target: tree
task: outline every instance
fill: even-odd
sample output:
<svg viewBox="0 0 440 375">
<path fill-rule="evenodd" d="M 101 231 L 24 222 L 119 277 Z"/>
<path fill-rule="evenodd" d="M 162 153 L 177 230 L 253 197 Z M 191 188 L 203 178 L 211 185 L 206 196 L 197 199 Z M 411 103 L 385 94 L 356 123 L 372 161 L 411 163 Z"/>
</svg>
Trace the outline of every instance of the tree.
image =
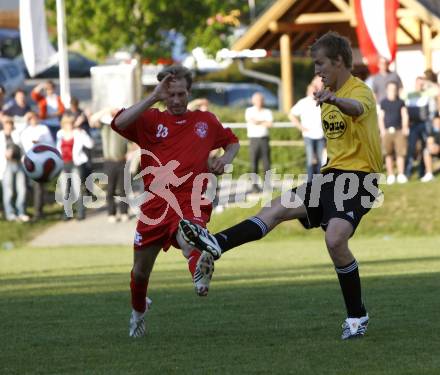
<svg viewBox="0 0 440 375">
<path fill-rule="evenodd" d="M 100 55 L 102 56 L 124 47 L 129 47 L 142 56 L 154 60 L 160 57 L 167 57 L 171 55 L 172 42 L 168 37 L 170 29 L 185 36 L 188 46 L 193 47 L 197 45 L 204 47 L 212 53 L 227 44 L 229 35 L 239 20 L 241 15 L 248 11 L 248 0 L 231 0 L 226 2 L 214 0 L 121 0 L 117 1 L 111 0 L 80 1 L 76 0 L 65 0 L 67 29 L 69 42 L 76 40 L 86 40 L 97 46 Z M 48 0 L 47 4 L 49 25 L 56 25 L 55 0 Z"/>
</svg>

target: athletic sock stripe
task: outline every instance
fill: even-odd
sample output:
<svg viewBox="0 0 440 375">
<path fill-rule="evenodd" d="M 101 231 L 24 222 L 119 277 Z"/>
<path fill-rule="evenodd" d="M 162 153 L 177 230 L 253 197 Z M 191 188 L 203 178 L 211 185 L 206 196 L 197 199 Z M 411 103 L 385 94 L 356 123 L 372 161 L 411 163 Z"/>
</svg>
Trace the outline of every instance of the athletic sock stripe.
<svg viewBox="0 0 440 375">
<path fill-rule="evenodd" d="M 262 220 L 257 217 L 252 217 L 248 219 L 260 227 L 260 228 L 262 232 L 262 235 L 263 237 L 267 234 L 268 230 L 267 226 Z"/>
<path fill-rule="evenodd" d="M 343 268 L 341 268 L 335 267 L 336 272 L 340 274 L 344 274 L 349 273 L 353 271 L 357 268 L 358 268 L 358 264 L 355 259 L 355 261 L 354 262 L 347 266 Z"/>
</svg>

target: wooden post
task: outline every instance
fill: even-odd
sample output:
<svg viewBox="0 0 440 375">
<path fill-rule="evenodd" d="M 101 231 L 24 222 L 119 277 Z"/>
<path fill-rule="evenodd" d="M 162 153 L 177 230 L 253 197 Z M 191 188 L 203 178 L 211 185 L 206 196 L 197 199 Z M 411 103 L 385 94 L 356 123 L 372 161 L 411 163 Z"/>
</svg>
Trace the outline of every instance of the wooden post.
<svg viewBox="0 0 440 375">
<path fill-rule="evenodd" d="M 431 69 L 432 67 L 432 47 L 431 49 L 432 41 L 432 35 L 431 30 L 429 25 L 422 21 L 421 23 L 422 39 L 422 48 L 425 60 L 425 70 L 427 69 Z"/>
<path fill-rule="evenodd" d="M 280 38 L 281 65 L 282 94 L 282 108 L 285 113 L 289 112 L 293 104 L 293 73 L 291 53 L 290 42 L 290 36 L 287 34 L 283 34 Z"/>
</svg>

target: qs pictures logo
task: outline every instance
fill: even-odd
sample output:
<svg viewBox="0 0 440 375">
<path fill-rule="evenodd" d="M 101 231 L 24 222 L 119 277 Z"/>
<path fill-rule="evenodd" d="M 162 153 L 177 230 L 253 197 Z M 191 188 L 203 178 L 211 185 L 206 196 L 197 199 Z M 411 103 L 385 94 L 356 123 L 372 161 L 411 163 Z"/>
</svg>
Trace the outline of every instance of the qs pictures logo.
<svg viewBox="0 0 440 375">
<path fill-rule="evenodd" d="M 323 129 L 327 138 L 332 139 L 339 138 L 345 133 L 347 126 L 340 112 L 338 111 L 330 111 L 323 116 Z"/>
</svg>

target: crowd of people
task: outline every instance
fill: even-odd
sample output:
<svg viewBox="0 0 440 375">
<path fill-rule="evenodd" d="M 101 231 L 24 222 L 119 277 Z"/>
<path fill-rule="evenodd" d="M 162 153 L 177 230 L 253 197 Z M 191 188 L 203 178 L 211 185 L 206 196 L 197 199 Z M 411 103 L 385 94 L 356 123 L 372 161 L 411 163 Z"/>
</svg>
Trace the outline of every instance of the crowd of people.
<svg viewBox="0 0 440 375">
<path fill-rule="evenodd" d="M 422 182 L 428 182 L 434 180 L 433 159 L 440 157 L 440 87 L 436 74 L 431 70 L 426 70 L 424 76 L 417 77 L 412 91 L 404 88 L 401 79 L 397 73 L 390 70 L 388 61 L 380 57 L 378 65 L 378 73 L 368 78 L 366 82 L 372 90 L 376 100 L 383 154 L 385 163 L 386 183 L 390 185 L 396 183 L 406 183 L 412 178 L 415 161 L 418 166 L 418 176 Z M 315 77 L 308 86 L 306 96 L 298 101 L 291 109 L 289 116 L 292 123 L 301 130 L 304 140 L 306 155 L 306 164 L 309 180 L 314 173 L 319 173 L 320 168 L 327 163 L 325 141 L 321 121 L 321 111 L 313 98 L 313 93 L 321 89 L 322 83 L 320 77 Z"/>
<path fill-rule="evenodd" d="M 62 189 L 69 191 L 71 181 L 67 176 L 71 173 L 76 174 L 82 182 L 92 172 L 91 153 L 94 143 L 90 133 L 92 128 L 100 129 L 104 170 L 108 178 L 106 197 L 108 212 L 108 222 L 129 221 L 129 206 L 123 201 L 116 202 L 114 196 L 123 194 L 124 184 L 123 180 L 125 162 L 134 152 L 128 141 L 112 130 L 109 125 L 116 111 L 108 108 L 92 115 L 86 113 L 80 108 L 78 98 L 72 97 L 68 110 L 61 100 L 52 81 L 47 81 L 34 87 L 28 100 L 25 90 L 19 89 L 10 100 L 6 100 L 4 87 L 0 87 L 0 173 L 2 192 L 3 218 L 9 221 L 28 222 L 31 218 L 27 215 L 26 202 L 32 201 L 34 207 L 32 221 L 43 218 L 46 193 L 45 184 L 27 180 L 21 165 L 21 157 L 36 143 L 52 144 L 58 148 L 64 160 L 64 168 L 61 178 Z M 375 94 L 387 184 L 406 183 L 412 178 L 416 163 L 418 176 L 423 183 L 434 180 L 434 159 L 440 156 L 440 89 L 436 74 L 428 69 L 423 76 L 417 77 L 412 91 L 405 88 L 398 74 L 390 70 L 388 61 L 382 58 L 378 62 L 378 73 L 365 80 Z M 313 95 L 322 89 L 323 85 L 320 77 L 314 77 L 307 87 L 306 95 L 291 108 L 288 116 L 293 125 L 301 131 L 305 145 L 306 169 L 309 179 L 327 162 L 326 145 L 321 118 L 321 107 L 316 105 Z M 264 174 L 271 169 L 269 134 L 273 123 L 272 111 L 265 107 L 263 94 L 258 92 L 251 97 L 252 106 L 246 109 L 245 116 L 249 146 L 250 172 L 258 174 L 261 161 Z M 81 197 L 83 186 L 74 194 L 79 197 L 75 211 L 77 220 L 85 219 L 85 211 Z M 208 110 L 209 100 L 202 98 L 189 103 L 189 109 Z M 261 187 L 256 180 L 252 187 L 252 192 L 261 192 Z M 72 218 L 64 214 L 65 221 Z"/>
<path fill-rule="evenodd" d="M 94 143 L 91 124 L 96 128 L 102 128 L 101 133 L 104 158 L 104 169 L 108 176 L 107 202 L 109 222 L 125 221 L 129 220 L 127 204 L 121 202 L 120 215 L 116 215 L 115 195 L 123 195 L 123 170 L 127 153 L 127 142 L 112 131 L 109 126 L 112 117 L 110 112 L 106 110 L 92 116 L 81 109 L 77 98 L 72 97 L 68 107 L 64 105 L 51 80 L 36 86 L 30 93 L 30 100 L 23 89 L 18 89 L 10 100 L 5 100 L 5 90 L 0 86 L 0 175 L 3 218 L 8 221 L 19 222 L 38 221 L 45 216 L 44 208 L 49 201 L 46 184 L 27 179 L 21 161 L 24 154 L 37 144 L 48 144 L 56 147 L 62 155 L 64 166 L 59 180 L 62 192 L 67 196 L 72 192 L 77 197 L 73 215 L 63 214 L 62 218 L 67 221 L 75 216 L 79 220 L 83 220 L 86 215 L 82 197 L 85 179 L 92 171 L 91 153 Z M 27 203 L 33 203 L 33 217 L 28 216 Z M 79 186 L 72 181 L 81 181 Z M 72 174 L 78 178 L 72 178 Z"/>
</svg>

